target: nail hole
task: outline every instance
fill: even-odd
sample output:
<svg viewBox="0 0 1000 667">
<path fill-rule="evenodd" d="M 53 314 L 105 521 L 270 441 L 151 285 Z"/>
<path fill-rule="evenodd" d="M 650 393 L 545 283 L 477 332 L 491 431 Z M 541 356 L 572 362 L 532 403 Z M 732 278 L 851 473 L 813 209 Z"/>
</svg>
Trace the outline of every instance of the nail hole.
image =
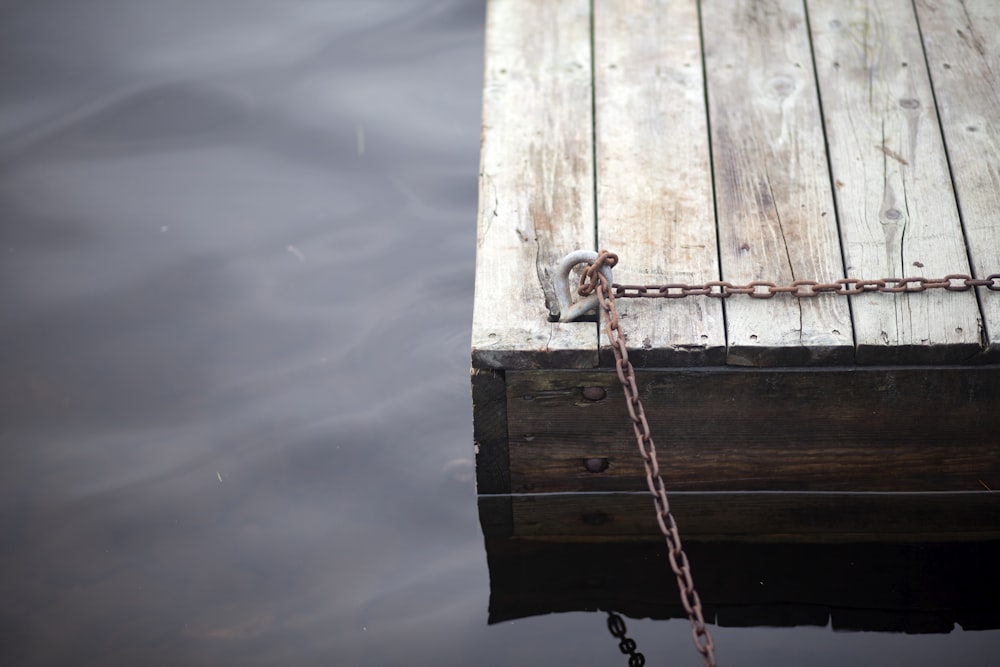
<svg viewBox="0 0 1000 667">
<path fill-rule="evenodd" d="M 583 524 L 595 526 L 602 525 L 609 522 L 610 518 L 607 514 L 596 512 L 598 513 L 589 513 L 581 515 L 581 520 Z"/>
</svg>

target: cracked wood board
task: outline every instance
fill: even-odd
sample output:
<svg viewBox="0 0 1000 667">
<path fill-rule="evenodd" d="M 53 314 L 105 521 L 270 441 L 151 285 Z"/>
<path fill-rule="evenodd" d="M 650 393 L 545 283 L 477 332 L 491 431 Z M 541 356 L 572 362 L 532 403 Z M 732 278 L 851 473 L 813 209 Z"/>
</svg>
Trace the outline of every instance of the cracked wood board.
<svg viewBox="0 0 1000 667">
<path fill-rule="evenodd" d="M 486 368 L 594 367 L 597 363 L 597 325 L 592 322 L 560 324 L 547 321 L 555 305 L 549 277 L 557 261 L 570 250 L 595 248 L 593 193 L 592 94 L 589 0 L 538 2 L 531 0 L 510 0 L 488 3 L 475 298 L 472 341 L 472 366 Z"/>
<path fill-rule="evenodd" d="M 978 278 L 1000 271 L 1000 2 L 931 3 L 925 0 L 916 3 L 925 48 L 964 229 L 969 244 L 973 275 Z M 994 294 L 984 293 L 980 299 L 989 354 L 995 359 L 1000 354 L 1000 301 Z"/>
<path fill-rule="evenodd" d="M 843 268 L 807 30 L 801 2 L 790 0 L 743 1 L 704 3 L 702 7 L 706 73 L 713 154 L 722 278 L 733 282 L 768 281 L 785 284 L 797 279 L 827 280 L 842 277 Z M 737 297 L 726 302 L 728 364 L 750 366 L 846 363 L 853 360 L 853 341 L 849 307 L 845 300 L 821 298 L 806 300 L 776 298 L 765 301 Z"/>
<path fill-rule="evenodd" d="M 847 270 L 849 276 L 868 278 L 924 276 L 931 277 L 970 272 L 967 253 L 914 9 L 910 0 L 823 0 L 809 3 L 817 75 L 826 124 L 830 160 Z M 981 320 L 976 294 L 935 291 L 911 294 L 868 294 L 851 297 L 858 363 L 949 363 L 962 361 L 981 353 Z"/>
<path fill-rule="evenodd" d="M 719 278 L 719 273 L 698 18 L 697 1 L 669 2 L 665 0 L 600 0 L 594 3 L 595 143 L 599 246 L 618 253 L 622 262 L 614 269 L 615 281 L 624 284 L 698 283 Z M 622 326 L 633 362 L 644 367 L 725 364 L 726 346 L 722 304 L 713 299 L 657 300 L 630 300 L 621 306 Z M 613 363 L 611 349 L 602 349 L 602 363 Z"/>
</svg>

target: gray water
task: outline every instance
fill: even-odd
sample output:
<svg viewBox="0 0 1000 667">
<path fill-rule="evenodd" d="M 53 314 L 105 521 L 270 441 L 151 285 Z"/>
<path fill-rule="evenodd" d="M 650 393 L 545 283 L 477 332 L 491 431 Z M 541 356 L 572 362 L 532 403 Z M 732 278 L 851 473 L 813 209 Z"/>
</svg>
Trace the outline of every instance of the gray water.
<svg viewBox="0 0 1000 667">
<path fill-rule="evenodd" d="M 0 469 L 0 665 L 625 665 L 600 613 L 568 612 L 488 625 L 489 577 L 474 495 L 469 367 L 484 10 L 482 0 L 5 0 L 0 3 Z M 997 630 L 920 635 L 760 627 L 714 629 L 721 660 L 728 665 L 994 664 L 1000 647 Z M 627 620 L 650 664 L 698 664 L 685 621 Z"/>
</svg>

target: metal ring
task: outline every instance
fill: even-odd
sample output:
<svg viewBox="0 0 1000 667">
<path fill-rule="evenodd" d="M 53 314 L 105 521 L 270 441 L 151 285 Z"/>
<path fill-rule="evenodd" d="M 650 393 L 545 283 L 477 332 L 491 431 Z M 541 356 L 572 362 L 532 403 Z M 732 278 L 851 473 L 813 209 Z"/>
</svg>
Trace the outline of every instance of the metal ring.
<svg viewBox="0 0 1000 667">
<path fill-rule="evenodd" d="M 591 264 L 598 258 L 598 252 L 591 250 L 578 250 L 568 254 L 560 261 L 553 279 L 553 284 L 560 311 L 559 322 L 572 322 L 598 306 L 598 298 L 595 294 L 575 302 L 572 299 L 572 291 L 569 280 L 569 275 L 575 266 L 582 263 Z M 611 268 L 605 265 L 601 268 L 602 273 L 607 279 L 609 285 L 613 282 Z"/>
</svg>

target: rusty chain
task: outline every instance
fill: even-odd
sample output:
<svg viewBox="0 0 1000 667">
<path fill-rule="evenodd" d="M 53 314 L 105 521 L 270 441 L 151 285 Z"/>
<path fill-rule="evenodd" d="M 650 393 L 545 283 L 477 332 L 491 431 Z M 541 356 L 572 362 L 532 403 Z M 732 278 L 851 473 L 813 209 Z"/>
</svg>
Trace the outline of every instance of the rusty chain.
<svg viewBox="0 0 1000 667">
<path fill-rule="evenodd" d="M 936 289 L 958 292 L 964 292 L 976 287 L 985 287 L 992 291 L 1000 291 L 1000 273 L 994 273 L 983 279 L 977 279 L 965 274 L 950 274 L 942 278 L 926 278 L 922 277 L 873 279 L 867 280 L 848 278 L 826 283 L 810 280 L 796 280 L 782 286 L 766 281 L 755 281 L 745 284 L 734 284 L 727 281 L 711 281 L 699 284 L 673 283 L 658 285 L 624 285 L 616 283 L 611 285 L 616 298 L 661 298 L 674 299 L 692 296 L 704 296 L 723 299 L 742 294 L 759 299 L 768 299 L 780 294 L 788 294 L 797 298 L 814 298 L 827 293 L 846 296 L 872 292 L 891 293 L 913 293 Z"/>
<path fill-rule="evenodd" d="M 605 312 L 605 331 L 614 352 L 617 374 L 627 400 L 626 404 L 646 473 L 646 481 L 654 502 L 658 524 L 667 544 L 669 561 L 677 580 L 681 602 L 691 623 L 693 640 L 707 667 L 717 666 L 712 638 L 706 627 L 700 599 L 695 589 L 689 560 L 683 550 L 677 525 L 671 513 L 665 487 L 659 468 L 655 447 L 639 394 L 633 366 L 629 360 L 624 334 L 620 331 L 619 320 L 614 294 L 607 278 L 599 270 L 605 265 L 612 267 L 619 261 L 616 255 L 602 249 L 595 261 L 584 270 L 579 291 L 582 297 L 597 292 L 600 306 Z"/>
</svg>

